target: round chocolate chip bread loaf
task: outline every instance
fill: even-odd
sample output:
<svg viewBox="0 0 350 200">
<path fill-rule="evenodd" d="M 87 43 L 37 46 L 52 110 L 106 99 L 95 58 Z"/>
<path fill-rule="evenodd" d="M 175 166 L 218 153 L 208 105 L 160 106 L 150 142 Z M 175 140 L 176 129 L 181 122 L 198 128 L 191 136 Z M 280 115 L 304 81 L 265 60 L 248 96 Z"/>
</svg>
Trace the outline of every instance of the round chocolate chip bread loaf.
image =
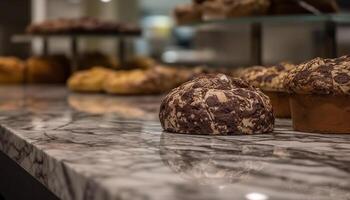
<svg viewBox="0 0 350 200">
<path fill-rule="evenodd" d="M 293 128 L 296 130 L 305 132 L 328 133 L 350 133 L 350 56 L 345 56 L 335 59 L 327 59 L 317 58 L 302 64 L 291 70 L 284 81 L 285 86 L 290 93 L 290 101 L 293 124 Z"/>
<path fill-rule="evenodd" d="M 176 133 L 195 134 L 224 135 L 266 133 L 272 131 L 274 126 L 274 117 L 271 104 L 269 98 L 263 94 L 260 90 L 251 86 L 246 82 L 239 79 L 233 79 L 223 74 L 213 74 L 198 77 L 190 81 L 171 91 L 163 100 L 160 109 L 159 117 L 163 128 L 167 131 Z"/>
<path fill-rule="evenodd" d="M 328 59 L 316 58 L 308 62 L 304 63 L 300 65 L 296 68 L 292 69 L 287 76 L 284 81 L 285 88 L 291 93 L 304 94 L 315 94 L 326 95 L 330 94 L 337 95 L 350 95 L 350 56 L 344 56 L 339 58 L 333 59 Z"/>
</svg>

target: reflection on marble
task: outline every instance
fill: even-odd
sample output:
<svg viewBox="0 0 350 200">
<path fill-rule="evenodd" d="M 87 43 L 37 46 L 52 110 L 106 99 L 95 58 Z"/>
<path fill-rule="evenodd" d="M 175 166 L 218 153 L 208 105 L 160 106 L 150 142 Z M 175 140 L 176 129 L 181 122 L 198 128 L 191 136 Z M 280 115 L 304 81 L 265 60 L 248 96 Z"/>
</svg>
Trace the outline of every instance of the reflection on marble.
<svg viewBox="0 0 350 200">
<path fill-rule="evenodd" d="M 122 117 L 123 116 L 127 118 L 134 118 L 148 120 L 157 120 L 157 116 L 153 114 L 158 112 L 161 98 L 162 97 L 156 98 L 156 103 L 154 97 L 124 96 L 116 98 L 116 97 L 111 95 L 91 94 L 70 94 L 68 97 L 68 101 L 70 106 L 78 111 L 80 111 L 92 114 L 100 114 L 115 113 Z"/>
<path fill-rule="evenodd" d="M 209 136 L 194 136 L 163 133 L 157 119 L 160 97 L 124 97 L 84 94 L 69 94 L 63 87 L 0 87 L 0 116 L 0 150 L 4 152 L 59 197 L 67 200 L 78 199 L 170 199 L 231 199 L 307 199 L 324 200 L 333 199 L 350 200 L 350 135 L 326 135 L 292 132 L 289 120 L 277 120 L 274 134 L 213 137 Z"/>
</svg>

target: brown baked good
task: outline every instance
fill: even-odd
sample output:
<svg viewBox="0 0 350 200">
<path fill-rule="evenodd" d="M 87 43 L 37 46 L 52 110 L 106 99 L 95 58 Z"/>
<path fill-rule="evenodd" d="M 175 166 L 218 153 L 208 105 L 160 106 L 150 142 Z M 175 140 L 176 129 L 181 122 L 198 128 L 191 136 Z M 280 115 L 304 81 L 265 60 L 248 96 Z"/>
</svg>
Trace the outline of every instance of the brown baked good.
<svg viewBox="0 0 350 200">
<path fill-rule="evenodd" d="M 26 32 L 30 34 L 56 34 L 77 33 L 130 33 L 137 34 L 141 33 L 140 28 L 134 25 L 111 21 L 101 20 L 96 18 L 88 17 L 82 17 L 80 18 L 62 18 L 44 21 L 45 22 L 31 24 L 27 27 Z"/>
<path fill-rule="evenodd" d="M 270 0 L 225 0 L 225 5 L 226 3 L 227 8 L 226 17 L 230 17 L 253 16 L 266 14 L 268 11 L 270 7 Z"/>
<path fill-rule="evenodd" d="M 201 6 L 202 14 L 202 19 L 206 21 L 207 20 L 213 20 L 222 19 L 226 18 L 227 11 L 227 7 L 225 7 L 224 2 L 224 0 L 207 0 L 203 2 L 202 2 Z"/>
<path fill-rule="evenodd" d="M 201 9 L 197 6 L 192 4 L 183 4 L 185 5 L 180 5 L 175 8 L 174 12 L 174 16 L 178 25 L 182 25 L 189 24 L 201 21 L 202 17 Z"/>
<path fill-rule="evenodd" d="M 271 0 L 271 11 L 269 11 L 273 14 L 297 14 L 308 13 L 312 13 L 312 11 L 306 6 L 311 6 L 317 10 L 322 13 L 330 13 L 337 12 L 339 9 L 336 0 L 305 0 L 298 2 L 300 1 L 290 0 Z"/>
<path fill-rule="evenodd" d="M 266 67 L 262 66 L 257 66 L 249 68 L 241 72 L 241 78 L 247 81 L 254 86 L 260 88 L 265 94 L 269 96 L 274 109 L 274 113 L 276 117 L 281 118 L 289 118 L 291 117 L 289 101 L 289 96 L 284 87 L 283 83 L 284 79 L 288 72 L 290 70 L 295 67 L 293 64 L 287 63 L 282 63 L 275 66 Z"/>
<path fill-rule="evenodd" d="M 26 62 L 26 81 L 29 83 L 43 83 L 52 84 L 61 83 L 65 83 L 70 73 L 70 62 L 66 56 L 60 55 L 55 55 L 51 56 L 36 56 L 29 58 Z"/>
<path fill-rule="evenodd" d="M 212 74 L 198 77 L 190 81 L 171 91 L 163 100 L 161 104 L 159 117 L 162 126 L 164 130 L 175 133 L 192 134 L 224 135 L 243 134 L 254 134 L 272 132 L 274 125 L 274 118 L 271 104 L 269 98 L 263 94 L 260 90 L 251 86 L 246 82 L 240 79 L 233 79 L 223 74 Z"/>
<path fill-rule="evenodd" d="M 79 55 L 78 59 L 79 69 L 89 69 L 96 66 L 101 66 L 107 68 L 111 68 L 115 69 L 120 68 L 120 65 L 117 59 L 113 57 L 106 55 L 100 52 L 86 52 Z"/>
<path fill-rule="evenodd" d="M 157 62 L 153 59 L 151 57 L 141 56 L 137 56 L 130 59 L 126 62 L 126 68 L 129 69 L 149 69 L 155 67 L 157 64 Z"/>
<path fill-rule="evenodd" d="M 17 58 L 13 57 L 0 57 L 0 84 L 19 84 L 23 82 L 24 78 L 24 62 L 21 60 Z"/>
<path fill-rule="evenodd" d="M 206 1 L 208 0 L 192 0 L 192 3 L 196 5 L 199 5 L 205 2 Z"/>
<path fill-rule="evenodd" d="M 106 68 L 100 67 L 93 67 L 92 69 L 88 70 L 79 71 L 72 75 L 67 82 L 68 88 L 73 91 L 82 92 L 102 92 L 103 88 L 103 84 L 109 75 L 113 74 L 114 71 Z"/>
<path fill-rule="evenodd" d="M 220 19 L 233 17 L 252 16 L 261 15 L 265 14 L 269 11 L 270 5 L 270 0 L 207 0 L 200 3 L 204 20 Z"/>
<path fill-rule="evenodd" d="M 108 77 L 104 83 L 104 88 L 105 92 L 115 94 L 130 95 L 153 94 L 157 94 L 165 92 L 170 90 L 176 87 L 182 83 L 190 79 L 193 75 L 192 71 L 181 69 L 172 68 L 170 67 L 157 66 L 146 70 L 137 69 L 133 70 L 117 71 L 112 75 Z"/>
<path fill-rule="evenodd" d="M 291 109 L 294 129 L 299 131 L 327 133 L 350 133 L 350 56 L 345 56 L 335 59 L 327 59 L 317 58 L 302 64 L 296 68 L 291 70 L 285 80 L 284 84 L 285 86 L 291 94 Z"/>
</svg>

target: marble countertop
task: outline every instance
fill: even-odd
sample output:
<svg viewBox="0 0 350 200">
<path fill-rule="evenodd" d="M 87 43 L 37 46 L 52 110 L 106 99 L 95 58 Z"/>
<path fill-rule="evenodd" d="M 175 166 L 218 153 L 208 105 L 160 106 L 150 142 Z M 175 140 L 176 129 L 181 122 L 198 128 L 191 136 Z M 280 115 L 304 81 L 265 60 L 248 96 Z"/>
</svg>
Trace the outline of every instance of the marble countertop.
<svg viewBox="0 0 350 200">
<path fill-rule="evenodd" d="M 48 87 L 14 87 L 0 87 L 0 149 L 60 198 L 64 200 L 101 200 L 120 199 L 171 200 L 204 199 L 233 200 L 237 199 L 258 200 L 291 199 L 324 200 L 329 199 L 350 200 L 350 135 L 327 135 L 292 132 L 290 120 L 277 120 L 274 134 L 216 137 L 182 135 L 163 133 L 157 117 L 160 97 L 125 97 L 85 94 L 74 94 L 67 92 L 65 88 L 56 86 Z"/>
</svg>

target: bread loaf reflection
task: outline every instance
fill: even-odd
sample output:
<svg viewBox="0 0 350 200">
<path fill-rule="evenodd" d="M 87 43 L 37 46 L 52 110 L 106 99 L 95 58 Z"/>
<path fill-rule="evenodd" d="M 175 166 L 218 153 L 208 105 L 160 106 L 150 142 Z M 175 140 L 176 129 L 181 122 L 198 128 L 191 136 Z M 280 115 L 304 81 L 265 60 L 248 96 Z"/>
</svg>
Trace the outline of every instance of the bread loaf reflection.
<svg viewBox="0 0 350 200">
<path fill-rule="evenodd" d="M 204 185 L 210 185 L 219 187 L 223 187 L 243 180 L 249 178 L 251 174 L 255 174 L 263 169 L 266 164 L 257 160 L 252 160 L 252 156 L 260 157 L 264 154 L 273 154 L 270 150 L 266 152 L 258 151 L 252 146 L 247 145 L 243 146 L 239 145 L 239 140 L 234 146 L 235 141 L 227 141 L 216 138 L 203 137 L 164 133 L 161 135 L 160 148 L 160 154 L 163 162 L 175 172 L 179 174 L 182 178 L 189 179 L 197 184 Z M 222 148 L 227 145 L 231 149 Z M 202 144 L 199 146 L 195 144 Z"/>
<path fill-rule="evenodd" d="M 116 97 L 99 94 L 70 94 L 68 97 L 68 102 L 71 107 L 76 110 L 81 112 L 85 112 L 91 114 L 115 114 L 121 117 L 125 117 L 138 119 L 149 120 L 155 120 L 159 117 L 153 113 L 158 113 L 160 97 L 141 97 L 137 98 L 131 97 Z"/>
</svg>

